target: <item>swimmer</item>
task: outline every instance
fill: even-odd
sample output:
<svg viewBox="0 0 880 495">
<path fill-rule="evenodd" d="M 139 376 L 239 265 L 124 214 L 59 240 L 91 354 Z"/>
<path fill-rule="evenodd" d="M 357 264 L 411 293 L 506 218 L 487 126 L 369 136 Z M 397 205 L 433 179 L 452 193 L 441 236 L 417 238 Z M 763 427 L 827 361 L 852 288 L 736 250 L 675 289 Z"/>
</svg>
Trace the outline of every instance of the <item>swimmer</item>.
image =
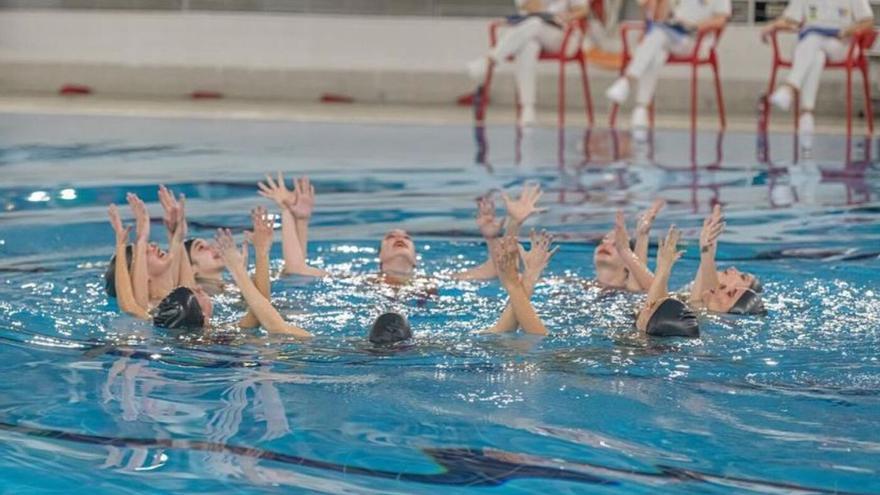
<svg viewBox="0 0 880 495">
<path fill-rule="evenodd" d="M 187 239 L 184 235 L 184 252 L 190 263 L 196 279 L 200 286 L 211 294 L 219 294 L 225 290 L 225 285 L 223 281 L 224 264 L 218 253 L 214 250 L 208 240 L 201 238 Z M 172 192 L 164 185 L 159 185 L 158 198 L 164 212 L 163 221 L 168 233 L 168 239 L 172 239 L 179 224 L 180 210 L 185 199 L 182 193 L 177 199 Z"/>
<path fill-rule="evenodd" d="M 763 314 L 765 310 L 760 295 L 750 288 L 741 286 L 746 281 L 741 278 L 735 278 L 734 282 L 742 282 L 738 285 L 727 285 L 721 282 L 716 266 L 717 240 L 723 231 L 725 225 L 722 218 L 720 206 L 716 205 L 712 212 L 705 220 L 700 236 L 700 265 L 690 292 L 689 303 L 695 307 L 702 307 L 714 312 L 737 314 Z"/>
<path fill-rule="evenodd" d="M 482 235 L 486 241 L 489 252 L 489 258 L 481 265 L 452 275 L 452 279 L 465 280 L 485 280 L 497 277 L 495 266 L 492 256 L 492 243 L 498 243 L 502 229 L 506 225 L 505 236 L 518 237 L 522 226 L 526 220 L 535 214 L 544 213 L 546 209 L 537 208 L 537 203 L 543 194 L 539 184 L 525 184 L 518 199 L 513 199 L 506 193 L 502 193 L 501 197 L 507 212 L 506 219 L 500 220 L 496 219 L 496 206 L 494 198 L 491 193 L 477 199 L 477 213 L 476 222 Z"/>
<path fill-rule="evenodd" d="M 637 314 L 636 326 L 639 331 L 651 336 L 664 337 L 699 337 L 699 326 L 694 312 L 683 302 L 669 295 L 668 284 L 673 265 L 681 256 L 683 252 L 676 249 L 682 233 L 672 225 L 669 230 L 665 238 L 660 240 L 657 252 L 656 271 L 647 294 L 647 299 Z"/>
<path fill-rule="evenodd" d="M 173 250 L 167 251 L 161 249 L 154 243 L 149 243 L 150 229 L 150 218 L 145 204 L 138 196 L 129 192 L 126 197 L 135 219 L 136 225 L 136 235 L 135 242 L 129 249 L 127 245 L 122 253 L 124 263 L 130 271 L 132 279 L 136 281 L 133 294 L 137 302 L 142 306 L 156 303 L 170 293 L 177 284 L 179 273 L 179 268 Z M 115 272 L 118 268 L 116 257 L 121 253 L 116 253 L 111 260 L 111 265 L 105 274 L 105 286 L 111 296 L 116 293 L 115 278 Z"/>
<path fill-rule="evenodd" d="M 625 224 L 625 220 L 622 212 L 618 212 L 613 233 L 614 247 L 629 277 L 645 290 L 650 287 L 653 276 L 647 266 L 647 239 L 639 239 L 636 243 L 636 253 L 631 249 L 631 245 Z M 716 275 L 720 284 L 729 287 L 749 289 L 758 293 L 763 291 L 762 285 L 755 275 L 742 272 L 734 267 L 729 267 L 722 271 L 717 271 Z M 712 215 L 717 215 L 720 220 L 720 206 L 716 206 Z"/>
<path fill-rule="evenodd" d="M 651 284 L 649 280 L 639 280 L 625 262 L 615 238 L 615 231 L 613 228 L 594 249 L 593 259 L 596 275 L 596 279 L 600 286 L 607 288 L 639 292 L 647 291 Z M 628 233 L 626 237 L 626 249 L 635 253 L 636 259 L 646 266 L 650 232 L 657 215 L 665 205 L 665 200 L 659 199 L 654 201 L 649 209 L 639 216 L 636 229 L 636 235 L 635 252 L 630 249 Z"/>
<path fill-rule="evenodd" d="M 539 335 L 547 335 L 546 327 L 537 315 L 529 299 L 547 264 L 558 248 L 551 249 L 552 238 L 545 232 L 538 234 L 532 231 L 530 251 L 525 252 L 514 236 L 506 236 L 493 245 L 493 259 L 501 283 L 508 293 L 509 301 L 498 320 L 492 327 L 478 333 L 501 333 L 514 332 L 520 327 L 527 333 Z M 523 261 L 524 269 L 522 275 L 516 271 L 519 259 Z"/>
</svg>

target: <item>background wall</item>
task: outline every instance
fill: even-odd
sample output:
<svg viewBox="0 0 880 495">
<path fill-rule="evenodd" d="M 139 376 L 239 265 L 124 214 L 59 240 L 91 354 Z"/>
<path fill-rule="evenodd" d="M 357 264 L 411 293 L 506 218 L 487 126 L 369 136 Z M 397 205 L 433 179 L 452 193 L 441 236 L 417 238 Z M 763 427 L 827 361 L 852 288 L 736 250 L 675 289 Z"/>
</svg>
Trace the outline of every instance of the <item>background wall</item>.
<svg viewBox="0 0 880 495">
<path fill-rule="evenodd" d="M 182 97 L 197 89 L 219 91 L 230 97 L 312 100 L 327 92 L 348 94 L 361 101 L 405 103 L 452 103 L 457 96 L 474 88 L 464 73 L 464 62 L 483 53 L 487 42 L 486 25 L 489 18 L 352 16 L 124 11 L 0 10 L 0 91 L 7 93 L 30 92 L 55 92 L 63 83 L 89 84 L 98 94 Z M 770 61 L 769 48 L 759 42 L 757 26 L 733 25 L 725 33 L 720 52 L 726 100 L 731 110 L 753 114 L 758 95 L 765 88 Z M 688 104 L 686 87 L 662 80 L 658 95 L 659 107 L 684 111 Z M 556 101 L 556 65 L 543 63 L 539 82 L 540 104 L 551 105 Z M 841 75 L 828 73 L 821 92 L 829 97 L 820 110 L 841 113 Z M 602 93 L 616 74 L 593 67 L 591 73 L 595 103 L 604 108 Z M 509 71 L 494 85 L 494 102 L 510 102 L 514 96 Z M 702 109 L 711 111 L 713 102 L 707 71 L 703 74 Z M 573 65 L 570 78 L 571 105 L 581 105 Z M 685 70 L 667 68 L 667 76 L 683 83 L 689 75 Z"/>
</svg>

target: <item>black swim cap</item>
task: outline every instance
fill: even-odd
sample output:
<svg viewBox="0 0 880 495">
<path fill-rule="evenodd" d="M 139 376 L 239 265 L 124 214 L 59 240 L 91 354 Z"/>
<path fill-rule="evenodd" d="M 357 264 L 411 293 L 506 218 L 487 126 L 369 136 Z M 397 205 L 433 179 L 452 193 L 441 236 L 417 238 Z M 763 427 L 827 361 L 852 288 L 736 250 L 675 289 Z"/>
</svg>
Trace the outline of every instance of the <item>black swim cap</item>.
<svg viewBox="0 0 880 495">
<path fill-rule="evenodd" d="M 204 313 L 193 291 L 185 287 L 178 287 L 161 301 L 153 317 L 153 324 L 158 327 L 170 329 L 199 329 L 204 327 Z"/>
<path fill-rule="evenodd" d="M 660 337 L 685 337 L 694 338 L 699 337 L 700 332 L 696 316 L 692 310 L 683 302 L 673 298 L 668 298 L 660 304 L 647 323 L 646 332 L 648 335 Z"/>
<path fill-rule="evenodd" d="M 744 292 L 732 307 L 728 311 L 728 313 L 735 314 L 762 314 L 766 313 L 763 303 L 759 295 L 753 290 L 747 288 Z"/>
<path fill-rule="evenodd" d="M 196 239 L 189 239 L 184 242 L 185 251 L 189 261 L 191 265 L 192 263 L 191 249 L 193 244 Z"/>
<path fill-rule="evenodd" d="M 372 344 L 383 345 L 390 344 L 406 340 L 412 338 L 412 331 L 404 316 L 393 312 L 389 312 L 381 315 L 375 320 L 370 331 L 369 340 Z"/>
<path fill-rule="evenodd" d="M 763 291 L 763 286 L 759 279 L 756 277 L 754 277 L 752 282 L 750 286 L 750 289 L 757 293 L 762 293 Z"/>
<path fill-rule="evenodd" d="M 117 297 L 115 284 L 116 266 L 116 255 L 114 254 L 111 258 L 104 275 L 105 289 L 106 293 L 111 297 Z M 130 272 L 133 256 L 133 245 L 129 243 L 126 247 L 126 264 Z"/>
</svg>

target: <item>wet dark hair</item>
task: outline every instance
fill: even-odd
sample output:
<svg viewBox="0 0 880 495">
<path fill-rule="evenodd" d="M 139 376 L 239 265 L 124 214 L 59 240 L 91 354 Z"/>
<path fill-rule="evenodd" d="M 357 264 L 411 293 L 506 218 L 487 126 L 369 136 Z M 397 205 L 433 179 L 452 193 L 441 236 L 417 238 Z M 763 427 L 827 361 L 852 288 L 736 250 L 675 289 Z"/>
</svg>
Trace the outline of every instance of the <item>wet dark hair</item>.
<svg viewBox="0 0 880 495">
<path fill-rule="evenodd" d="M 728 313 L 735 314 L 765 314 L 766 312 L 760 296 L 753 290 L 747 288 L 740 297 L 728 311 Z"/>
<path fill-rule="evenodd" d="M 752 282 L 750 286 L 750 289 L 757 293 L 762 293 L 763 291 L 763 286 L 761 282 L 758 278 L 753 276 L 754 277 Z"/>
<path fill-rule="evenodd" d="M 369 341 L 374 344 L 379 345 L 387 345 L 407 340 L 412 338 L 412 331 L 405 317 L 398 313 L 388 312 L 381 315 L 374 321 L 369 334 Z"/>
<path fill-rule="evenodd" d="M 668 298 L 660 304 L 647 323 L 646 332 L 649 335 L 659 337 L 685 337 L 694 338 L 699 337 L 700 333 L 699 327 L 695 313 L 683 302 L 673 298 Z"/>
<path fill-rule="evenodd" d="M 191 253 L 192 244 L 193 245 L 196 239 L 192 238 L 185 241 L 184 244 L 185 251 L 189 261 L 191 265 L 193 261 Z"/>
<path fill-rule="evenodd" d="M 178 287 L 164 298 L 159 304 L 153 316 L 153 324 L 158 327 L 170 329 L 200 329 L 204 327 L 204 313 L 193 291 L 185 287 Z"/>
<path fill-rule="evenodd" d="M 108 266 L 104 274 L 104 280 L 105 290 L 108 295 L 113 298 L 117 297 L 115 282 L 116 274 L 116 255 L 114 254 L 111 258 Z M 129 243 L 126 247 L 126 264 L 131 271 L 131 267 L 133 258 L 133 245 Z"/>
</svg>

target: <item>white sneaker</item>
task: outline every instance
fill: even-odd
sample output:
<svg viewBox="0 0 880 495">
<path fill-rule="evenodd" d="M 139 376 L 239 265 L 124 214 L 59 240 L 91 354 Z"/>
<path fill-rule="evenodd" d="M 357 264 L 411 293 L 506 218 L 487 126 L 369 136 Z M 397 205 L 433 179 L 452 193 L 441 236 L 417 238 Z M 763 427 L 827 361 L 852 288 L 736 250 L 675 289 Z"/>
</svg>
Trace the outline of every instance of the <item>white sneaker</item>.
<svg viewBox="0 0 880 495">
<path fill-rule="evenodd" d="M 791 106 L 793 98 L 793 90 L 788 85 L 782 85 L 773 92 L 769 99 L 769 102 L 781 110 L 788 111 Z"/>
<path fill-rule="evenodd" d="M 799 143 L 802 149 L 807 151 L 812 150 L 813 144 L 813 138 L 815 130 L 815 125 L 813 113 L 804 113 L 799 117 L 798 124 L 798 137 Z"/>
<path fill-rule="evenodd" d="M 620 77 L 607 89 L 605 94 L 608 99 L 618 104 L 624 103 L 628 97 L 630 89 L 630 84 L 628 78 L 624 77 Z"/>
<path fill-rule="evenodd" d="M 534 125 L 536 120 L 536 113 L 534 105 L 522 105 L 520 113 L 519 124 L 522 127 L 528 127 Z"/>
<path fill-rule="evenodd" d="M 485 57 L 479 57 L 481 58 L 475 59 L 467 64 L 467 72 L 469 76 L 474 82 L 481 83 L 485 80 L 488 68 L 488 59 Z"/>
<path fill-rule="evenodd" d="M 646 107 L 641 105 L 637 105 L 633 110 L 631 118 L 631 129 L 647 129 L 649 126 L 648 112 Z"/>
</svg>

